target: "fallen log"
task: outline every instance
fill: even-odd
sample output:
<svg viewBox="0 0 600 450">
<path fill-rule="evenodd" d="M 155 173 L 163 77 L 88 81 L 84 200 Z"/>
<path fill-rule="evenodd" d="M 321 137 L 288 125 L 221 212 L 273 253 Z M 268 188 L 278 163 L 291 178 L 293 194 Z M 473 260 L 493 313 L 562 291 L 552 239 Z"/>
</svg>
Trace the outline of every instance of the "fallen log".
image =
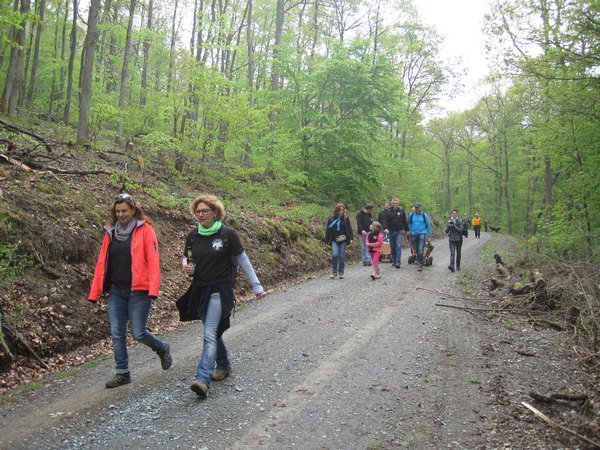
<svg viewBox="0 0 600 450">
<path fill-rule="evenodd" d="M 552 426 L 558 428 L 575 436 L 579 439 L 585 442 L 594 446 L 594 448 L 600 448 L 600 442 L 595 441 L 580 434 L 575 431 L 565 427 L 561 425 L 554 421 L 538 410 L 532 406 L 525 402 L 521 402 L 522 405 L 531 411 L 537 416 Z"/>
<path fill-rule="evenodd" d="M 52 153 L 53 149 L 51 144 L 47 142 L 47 141 L 44 137 L 37 134 L 28 130 L 20 128 L 5 121 L 0 119 L 0 123 L 7 129 L 16 133 L 28 135 L 41 142 L 49 153 Z"/>
<path fill-rule="evenodd" d="M 0 158 L 5 160 L 5 161 L 18 167 L 23 171 L 28 173 L 32 173 L 34 171 L 33 169 L 22 162 L 3 154 L 0 154 Z"/>
<path fill-rule="evenodd" d="M 546 395 L 540 394 L 533 391 L 528 394 L 537 401 L 547 403 L 551 403 L 560 400 L 573 401 L 580 402 L 584 402 L 588 400 L 588 394 L 575 394 L 563 393 L 559 392 Z"/>
</svg>

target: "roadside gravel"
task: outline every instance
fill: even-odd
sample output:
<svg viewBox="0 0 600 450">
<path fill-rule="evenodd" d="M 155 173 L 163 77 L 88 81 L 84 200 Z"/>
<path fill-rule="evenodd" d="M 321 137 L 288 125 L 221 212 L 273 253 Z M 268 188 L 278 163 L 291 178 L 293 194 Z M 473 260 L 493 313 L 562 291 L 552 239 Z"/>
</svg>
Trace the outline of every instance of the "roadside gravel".
<svg viewBox="0 0 600 450">
<path fill-rule="evenodd" d="M 419 273 L 413 265 L 396 269 L 383 262 L 381 280 L 371 281 L 369 267 L 355 266 L 347 269 L 345 280 L 331 280 L 325 275 L 271 295 L 238 309 L 225 338 L 233 360 L 234 375 L 220 382 L 212 382 L 207 400 L 199 400 L 189 388 L 201 350 L 201 323 L 186 324 L 162 337 L 170 343 L 174 361 L 171 370 L 161 371 L 158 357 L 142 345 L 130 350 L 133 383 L 114 389 L 104 389 L 104 383 L 112 374 L 112 361 L 107 357 L 96 366 L 67 377 L 51 377 L 42 387 L 0 404 L 0 448 L 22 449 L 113 448 L 166 448 L 205 449 L 260 448 L 346 449 L 351 448 L 559 448 L 579 443 L 545 425 L 520 405 L 529 391 L 562 386 L 585 389 L 586 376 L 569 362 L 563 348 L 564 334 L 534 328 L 516 319 L 510 327 L 461 310 L 441 307 L 435 303 L 462 305 L 461 293 L 467 280 L 483 275 L 488 262 L 483 262 L 478 250 L 491 243 L 489 234 L 483 232 L 481 240 L 467 239 L 463 248 L 463 272 L 450 273 L 447 268 L 448 252 L 446 241 L 437 242 L 432 266 Z M 525 349 L 536 356 L 524 357 L 517 350 Z M 560 418 L 579 412 L 567 409 Z"/>
</svg>

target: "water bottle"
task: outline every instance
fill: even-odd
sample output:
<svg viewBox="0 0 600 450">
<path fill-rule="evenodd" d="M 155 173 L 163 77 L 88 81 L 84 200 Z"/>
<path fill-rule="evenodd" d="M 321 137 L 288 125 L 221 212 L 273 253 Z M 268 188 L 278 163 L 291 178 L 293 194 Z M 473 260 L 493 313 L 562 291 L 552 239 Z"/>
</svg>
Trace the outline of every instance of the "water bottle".
<svg viewBox="0 0 600 450">
<path fill-rule="evenodd" d="M 187 254 L 187 263 L 191 268 L 191 273 L 187 276 L 192 277 L 193 277 L 195 269 L 195 263 L 193 262 L 192 251 L 191 249 L 188 249 Z"/>
</svg>

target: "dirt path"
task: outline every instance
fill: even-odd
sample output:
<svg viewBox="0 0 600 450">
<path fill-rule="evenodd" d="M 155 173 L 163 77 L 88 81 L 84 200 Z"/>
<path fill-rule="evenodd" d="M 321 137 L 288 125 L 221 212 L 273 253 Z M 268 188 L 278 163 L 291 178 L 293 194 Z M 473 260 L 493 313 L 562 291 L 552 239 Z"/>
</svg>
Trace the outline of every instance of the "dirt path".
<svg viewBox="0 0 600 450">
<path fill-rule="evenodd" d="M 47 382 L 42 388 L 0 405 L 0 448 L 281 448 L 477 448 L 501 445 L 513 432 L 498 427 L 498 386 L 511 370 L 503 355 L 484 349 L 505 338 L 503 328 L 493 335 L 482 331 L 481 320 L 463 311 L 435 306 L 441 296 L 422 289 L 449 291 L 456 287 L 457 277 L 466 276 L 482 263 L 476 251 L 487 243 L 489 235 L 482 232 L 482 240 L 467 239 L 463 248 L 463 273 L 449 273 L 447 241 L 437 242 L 433 265 L 420 274 L 413 265 L 396 269 L 385 263 L 382 267 L 382 279 L 375 282 L 369 279 L 370 269 L 358 265 L 347 269 L 345 280 L 331 280 L 324 276 L 272 295 L 237 311 L 230 330 L 224 335 L 232 356 L 234 376 L 212 385 L 207 399 L 201 402 L 189 388 L 201 348 L 201 324 L 189 324 L 163 337 L 170 343 L 175 363 L 169 371 L 161 371 L 157 357 L 145 347 L 137 346 L 130 351 L 133 384 L 108 391 L 102 384 L 112 373 L 112 361 L 108 358 L 95 367 L 65 378 Z M 528 436 L 530 448 L 544 448 L 542 437 Z"/>
</svg>

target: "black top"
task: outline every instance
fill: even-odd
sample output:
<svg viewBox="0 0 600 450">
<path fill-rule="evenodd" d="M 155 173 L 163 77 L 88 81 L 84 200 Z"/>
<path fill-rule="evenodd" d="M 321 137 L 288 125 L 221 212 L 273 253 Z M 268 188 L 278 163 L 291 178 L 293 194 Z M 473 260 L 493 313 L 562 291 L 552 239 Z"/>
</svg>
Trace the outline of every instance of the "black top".
<svg viewBox="0 0 600 450">
<path fill-rule="evenodd" d="M 346 242 L 353 241 L 353 233 L 349 218 L 343 214 L 342 216 L 338 215 L 338 216 L 329 218 L 327 224 L 326 230 L 325 237 L 327 244 L 331 244 L 338 236 L 345 235 L 346 237 Z"/>
<path fill-rule="evenodd" d="M 132 284 L 132 267 L 131 244 L 132 238 L 131 233 L 125 241 L 120 241 L 115 238 L 113 231 L 108 257 L 108 277 L 110 281 L 109 283 L 116 285 L 122 288 L 131 288 Z"/>
<path fill-rule="evenodd" d="M 395 232 L 403 230 L 406 231 L 410 231 L 407 223 L 406 214 L 403 209 L 399 208 L 390 208 L 385 212 L 384 217 L 384 222 L 382 225 L 384 229 Z"/>
<path fill-rule="evenodd" d="M 194 280 L 206 286 L 217 285 L 230 280 L 232 259 L 241 254 L 244 250 L 237 233 L 233 229 L 223 226 L 218 232 L 210 236 L 203 236 L 197 233 L 197 228 L 193 230 L 188 234 L 183 254 L 187 256 L 189 248 L 192 250 L 192 258 L 195 265 Z"/>
<path fill-rule="evenodd" d="M 362 235 L 362 231 L 366 231 L 368 233 L 370 230 L 370 226 L 373 220 L 371 213 L 368 213 L 363 210 L 356 214 L 357 229 L 357 233 Z"/>
<path fill-rule="evenodd" d="M 188 234 L 183 254 L 187 257 L 188 249 L 192 249 L 192 259 L 195 264 L 194 276 L 191 285 L 184 295 L 177 300 L 176 305 L 179 311 L 181 321 L 203 320 L 211 293 L 220 293 L 222 312 L 217 335 L 221 336 L 230 326 L 230 317 L 235 307 L 235 297 L 231 283 L 231 278 L 233 259 L 241 254 L 244 250 L 237 233 L 233 229 L 223 226 L 218 232 L 210 236 L 203 236 L 197 233 L 197 227 Z"/>
</svg>

